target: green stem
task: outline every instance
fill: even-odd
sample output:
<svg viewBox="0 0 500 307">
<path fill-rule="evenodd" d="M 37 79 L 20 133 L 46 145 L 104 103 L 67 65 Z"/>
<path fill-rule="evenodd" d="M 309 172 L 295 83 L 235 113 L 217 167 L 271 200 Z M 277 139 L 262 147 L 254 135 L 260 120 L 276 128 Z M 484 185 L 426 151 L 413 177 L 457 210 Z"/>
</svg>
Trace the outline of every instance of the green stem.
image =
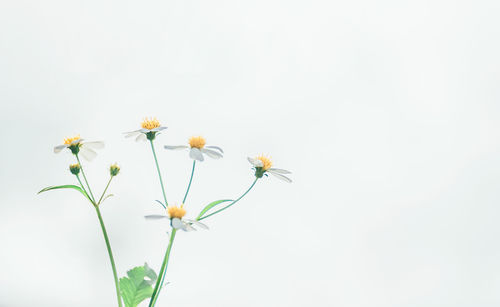
<svg viewBox="0 0 500 307">
<path fill-rule="evenodd" d="M 251 186 L 248 188 L 246 192 L 241 195 L 241 196 L 225 207 L 218 210 L 210 214 L 204 216 L 196 220 L 198 220 L 199 221 L 209 217 L 218 213 L 230 207 L 243 198 L 254 186 L 259 178 L 256 178 L 253 182 Z"/>
<path fill-rule="evenodd" d="M 83 184 L 78 174 L 76 175 L 74 176 L 76 176 L 81 187 L 85 193 L 88 200 L 95 206 L 94 202 L 93 202 Z"/>
<path fill-rule="evenodd" d="M 170 254 L 175 237 L 177 229 L 173 228 L 172 229 L 172 230 L 168 247 L 166 252 L 164 258 L 156 283 L 149 305 L 149 307 L 153 307 L 155 304 L 157 300 L 162 287 L 163 286 L 164 278 L 167 268 Z"/>
<path fill-rule="evenodd" d="M 190 189 L 194 173 L 195 170 L 196 160 L 193 160 L 193 163 L 191 175 L 187 189 L 184 197 L 183 200 L 182 204 L 184 204 Z"/>
<path fill-rule="evenodd" d="M 89 184 L 87 180 L 86 176 L 84 172 L 84 170 L 79 158 L 78 154 L 75 154 L 76 158 L 80 166 L 81 171 L 84 179 L 89 191 L 91 197 L 93 202 L 95 203 L 95 199 L 93 195 Z"/>
<path fill-rule="evenodd" d="M 113 176 L 110 176 L 110 178 L 100 198 L 98 202 L 97 201 L 97 206 L 100 205 L 101 202 L 111 182 L 113 178 Z"/>
<path fill-rule="evenodd" d="M 99 219 L 100 224 L 105 241 L 112 268 L 113 272 L 118 303 L 118 306 L 122 307 L 122 304 L 120 292 L 119 283 L 117 275 L 117 272 L 112 252 L 109 240 L 105 226 L 98 206 L 95 206 L 96 211 Z"/>
<path fill-rule="evenodd" d="M 168 206 L 168 203 L 166 197 L 164 186 L 160 170 L 156 154 L 152 140 L 150 140 L 151 147 L 153 154 L 157 170 L 161 186 L 164 199 L 165 203 L 165 206 Z"/>
</svg>

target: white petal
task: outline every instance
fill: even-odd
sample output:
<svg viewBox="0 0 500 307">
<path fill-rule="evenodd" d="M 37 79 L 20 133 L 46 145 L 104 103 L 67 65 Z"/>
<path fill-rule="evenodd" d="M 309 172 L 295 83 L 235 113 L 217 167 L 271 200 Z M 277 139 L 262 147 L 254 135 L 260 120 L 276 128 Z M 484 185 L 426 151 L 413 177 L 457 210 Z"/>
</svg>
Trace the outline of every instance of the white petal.
<svg viewBox="0 0 500 307">
<path fill-rule="evenodd" d="M 183 230 L 186 231 L 196 231 L 196 229 L 194 228 L 188 223 L 183 222 L 184 226 Z"/>
<path fill-rule="evenodd" d="M 209 229 L 207 225 L 198 221 L 187 219 L 183 219 L 185 220 L 192 224 L 193 224 L 199 227 L 207 230 Z"/>
<path fill-rule="evenodd" d="M 176 150 L 185 149 L 189 147 L 186 145 L 176 145 L 178 146 L 170 145 L 165 145 L 164 148 L 170 150 Z"/>
<path fill-rule="evenodd" d="M 190 153 L 191 154 L 189 154 L 191 158 L 200 161 L 204 161 L 204 158 L 201 152 L 198 148 L 191 148 Z"/>
<path fill-rule="evenodd" d="M 147 139 L 146 135 L 142 133 L 139 133 L 136 138 L 135 141 L 137 142 L 142 141 L 146 141 Z"/>
<path fill-rule="evenodd" d="M 97 153 L 93 150 L 84 146 L 83 145 L 80 149 L 80 152 L 83 157 L 87 160 L 90 161 L 94 159 L 97 155 Z"/>
<path fill-rule="evenodd" d="M 215 149 L 221 151 L 219 152 L 224 153 L 224 151 L 222 150 L 223 149 L 217 146 L 204 146 L 207 148 Z"/>
<path fill-rule="evenodd" d="M 71 145 L 79 143 L 83 141 L 83 139 L 77 139 L 73 141 L 72 140 Z"/>
<path fill-rule="evenodd" d="M 147 219 L 152 220 L 156 220 L 165 218 L 169 218 L 167 216 L 163 215 L 145 215 L 147 216 L 143 216 Z"/>
<path fill-rule="evenodd" d="M 126 138 L 132 137 L 137 135 L 142 132 L 139 130 L 134 130 L 136 131 L 126 132 L 124 133 Z"/>
<path fill-rule="evenodd" d="M 58 153 L 64 149 L 68 147 L 68 145 L 64 144 L 63 145 L 59 145 L 55 147 L 54 148 L 54 153 Z"/>
<path fill-rule="evenodd" d="M 252 158 L 250 157 L 247 158 L 250 163 L 254 166 L 257 167 L 261 167 L 263 166 L 263 162 L 261 160 Z"/>
<path fill-rule="evenodd" d="M 160 127 L 152 129 L 151 131 L 159 132 L 160 131 L 167 129 L 167 127 L 160 126 Z"/>
<path fill-rule="evenodd" d="M 172 227 L 176 229 L 184 229 L 184 223 L 178 218 L 173 218 L 171 221 Z"/>
<path fill-rule="evenodd" d="M 223 157 L 222 154 L 216 151 L 210 149 L 204 148 L 203 149 L 202 147 L 201 152 L 206 154 L 210 157 L 214 159 L 218 159 Z"/>
<path fill-rule="evenodd" d="M 291 179 L 283 175 L 277 173 L 271 172 L 270 172 L 272 175 L 280 179 L 289 183 L 293 182 L 292 181 Z"/>
<path fill-rule="evenodd" d="M 269 173 L 273 173 L 274 172 L 280 174 L 291 174 L 291 172 L 287 170 L 275 168 L 271 168 L 267 170 Z"/>
<path fill-rule="evenodd" d="M 86 146 L 92 149 L 100 149 L 104 148 L 104 142 L 100 141 L 95 141 L 91 142 L 87 142 L 83 143 L 83 146 Z"/>
</svg>

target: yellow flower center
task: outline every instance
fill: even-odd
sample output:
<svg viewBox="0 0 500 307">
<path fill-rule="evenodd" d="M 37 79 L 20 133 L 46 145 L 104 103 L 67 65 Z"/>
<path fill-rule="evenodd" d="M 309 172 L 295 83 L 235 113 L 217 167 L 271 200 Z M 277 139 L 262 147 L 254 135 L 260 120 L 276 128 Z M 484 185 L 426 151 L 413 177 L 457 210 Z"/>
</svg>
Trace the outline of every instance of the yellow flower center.
<svg viewBox="0 0 500 307">
<path fill-rule="evenodd" d="M 194 136 L 189 139 L 189 144 L 191 148 L 196 148 L 200 149 L 204 147 L 206 143 L 205 139 L 203 137 L 199 136 Z"/>
<path fill-rule="evenodd" d="M 65 138 L 64 140 L 64 144 L 67 145 L 71 145 L 72 142 L 76 140 L 79 140 L 80 139 L 80 135 L 76 135 L 76 136 L 68 138 Z"/>
<path fill-rule="evenodd" d="M 155 118 L 144 118 L 143 122 L 141 123 L 141 127 L 145 129 L 151 130 L 152 129 L 160 127 L 160 125 L 159 121 Z"/>
<path fill-rule="evenodd" d="M 265 170 L 267 170 L 272 167 L 272 160 L 271 162 L 270 158 L 263 156 L 265 155 L 261 155 L 255 158 L 261 161 L 263 165 L 262 168 Z"/>
<path fill-rule="evenodd" d="M 168 206 L 168 213 L 171 219 L 172 218 L 177 218 L 182 219 L 182 217 L 186 214 L 186 210 L 183 207 L 183 205 L 179 206 L 181 207 L 173 206 Z"/>
</svg>

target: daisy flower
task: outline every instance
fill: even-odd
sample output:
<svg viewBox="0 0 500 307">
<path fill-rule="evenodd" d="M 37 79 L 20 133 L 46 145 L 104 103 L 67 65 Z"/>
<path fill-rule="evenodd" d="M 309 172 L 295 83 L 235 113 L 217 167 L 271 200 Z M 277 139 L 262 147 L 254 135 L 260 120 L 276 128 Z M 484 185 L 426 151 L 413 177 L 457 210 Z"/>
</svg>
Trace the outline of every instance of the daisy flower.
<svg viewBox="0 0 500 307">
<path fill-rule="evenodd" d="M 262 178 L 264 174 L 269 173 L 278 178 L 287 182 L 291 183 L 292 180 L 283 174 L 291 174 L 291 172 L 283 169 L 272 168 L 272 161 L 267 157 L 261 155 L 254 158 L 248 157 L 248 161 L 255 167 L 255 176 L 258 178 Z"/>
<path fill-rule="evenodd" d="M 199 136 L 193 136 L 188 140 L 189 145 L 179 145 L 175 146 L 165 145 L 164 148 L 170 150 L 178 150 L 189 149 L 189 155 L 192 159 L 200 161 L 204 161 L 204 154 L 214 159 L 218 159 L 223 157 L 223 151 L 220 147 L 216 146 L 205 146 L 206 141 L 203 137 Z"/>
<path fill-rule="evenodd" d="M 176 229 L 180 229 L 186 231 L 194 231 L 198 230 L 192 226 L 194 225 L 204 229 L 208 229 L 208 226 L 200 222 L 193 220 L 182 218 L 186 215 L 186 211 L 182 204 L 180 207 L 176 206 L 168 206 L 167 209 L 168 216 L 164 215 L 149 215 L 145 216 L 146 219 L 155 220 L 160 219 L 169 218 L 171 226 Z"/>
<path fill-rule="evenodd" d="M 137 141 L 143 141 L 148 140 L 153 141 L 157 133 L 165 129 L 167 129 L 167 127 L 161 126 L 159 122 L 156 118 L 145 118 L 141 124 L 142 128 L 134 131 L 129 132 L 125 132 L 125 136 L 126 138 L 131 137 L 135 137 L 136 142 Z"/>
<path fill-rule="evenodd" d="M 88 142 L 83 142 L 84 140 L 80 138 L 80 134 L 73 137 L 65 138 L 63 144 L 54 147 L 54 152 L 57 153 L 61 152 L 63 149 L 68 148 L 74 155 L 81 154 L 86 160 L 90 161 L 95 158 L 97 154 L 94 149 L 100 149 L 104 148 L 104 143 L 100 141 Z"/>
</svg>

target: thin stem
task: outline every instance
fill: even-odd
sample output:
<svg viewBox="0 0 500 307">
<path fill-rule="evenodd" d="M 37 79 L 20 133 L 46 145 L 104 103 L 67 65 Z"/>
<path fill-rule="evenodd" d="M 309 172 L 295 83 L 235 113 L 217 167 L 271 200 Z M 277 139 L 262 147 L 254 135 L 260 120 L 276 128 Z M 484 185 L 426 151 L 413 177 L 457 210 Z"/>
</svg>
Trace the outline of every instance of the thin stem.
<svg viewBox="0 0 500 307">
<path fill-rule="evenodd" d="M 110 178 L 100 198 L 98 202 L 97 203 L 97 207 L 100 204 L 110 184 L 113 178 L 113 176 L 110 176 Z"/>
<path fill-rule="evenodd" d="M 194 173 L 195 170 L 196 160 L 193 160 L 193 163 L 192 170 L 189 182 L 185 195 L 183 199 L 182 204 L 184 204 L 190 189 Z"/>
<path fill-rule="evenodd" d="M 149 307 L 153 307 L 155 304 L 157 300 L 162 287 L 163 286 L 164 278 L 167 268 L 170 254 L 175 237 L 177 229 L 173 228 L 172 229 L 172 230 L 168 247 L 165 254 L 164 258 L 158 277 L 149 305 Z"/>
<path fill-rule="evenodd" d="M 168 206 L 168 203 L 166 197 L 164 186 L 160 170 L 156 154 L 152 140 L 150 140 L 151 147 L 153 154 L 157 170 L 161 186 L 164 199 L 165 205 Z"/>
<path fill-rule="evenodd" d="M 225 207 L 218 210 L 210 214 L 204 216 L 196 220 L 198 220 L 199 221 L 209 217 L 218 213 L 230 207 L 243 198 L 254 186 L 259 178 L 256 178 L 253 182 L 251 186 L 248 188 L 246 192 L 241 195 L 241 196 Z"/>
<path fill-rule="evenodd" d="M 83 167 L 80 161 L 78 154 L 75 154 L 77 160 L 80 166 L 81 171 L 84 179 L 89 191 L 91 197 L 93 202 L 95 203 L 95 199 L 93 195 L 89 184 L 87 180 L 86 176 L 84 172 Z"/>
<path fill-rule="evenodd" d="M 82 182 L 78 174 L 76 175 L 74 176 L 76 176 L 81 187 L 85 193 L 88 200 L 95 206 L 94 202 L 93 201 L 88 194 L 87 189 L 86 191 L 85 187 Z"/>
<path fill-rule="evenodd" d="M 75 175 L 77 178 L 80 185 L 84 191 L 88 194 L 86 190 L 84 185 L 83 185 L 81 180 L 79 176 L 80 175 Z"/>
<path fill-rule="evenodd" d="M 119 283 L 117 275 L 117 272 L 112 252 L 109 240 L 105 226 L 98 206 L 95 206 L 95 207 L 99 220 L 102 231 L 105 241 L 112 268 L 113 272 L 118 303 L 118 306 L 122 307 L 122 304 L 120 292 Z"/>
</svg>

